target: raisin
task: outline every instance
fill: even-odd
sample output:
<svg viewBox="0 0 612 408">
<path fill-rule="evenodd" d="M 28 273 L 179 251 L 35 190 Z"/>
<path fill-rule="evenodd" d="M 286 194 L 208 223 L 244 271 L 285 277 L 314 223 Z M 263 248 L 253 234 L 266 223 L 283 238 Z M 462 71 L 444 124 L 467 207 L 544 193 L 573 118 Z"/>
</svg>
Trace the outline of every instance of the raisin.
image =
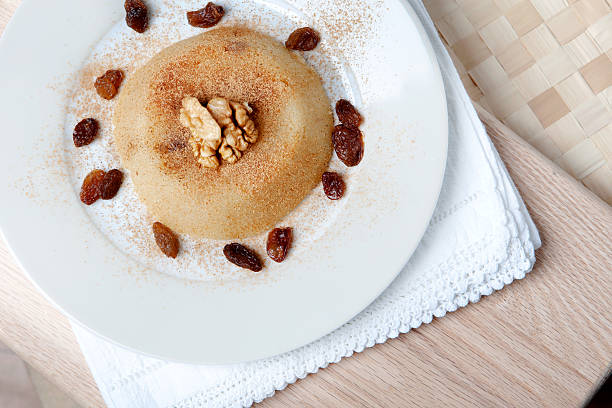
<svg viewBox="0 0 612 408">
<path fill-rule="evenodd" d="M 95 84 L 94 83 L 97 93 L 103 98 L 109 100 L 115 97 L 121 84 L 123 80 L 124 75 L 121 70 L 107 70 L 106 73 L 96 79 Z"/>
<path fill-rule="evenodd" d="M 280 263 L 285 259 L 292 243 L 292 228 L 288 227 L 283 228 L 276 228 L 269 232 L 267 240 L 267 244 L 266 248 L 268 256 L 275 261 Z"/>
<path fill-rule="evenodd" d="M 162 252 L 167 256 L 171 258 L 176 258 L 179 250 L 179 241 L 177 235 L 169 228 L 163 224 L 159 222 L 155 222 L 152 227 L 156 243 Z"/>
<path fill-rule="evenodd" d="M 332 135 L 332 142 L 335 150 L 338 157 L 345 165 L 350 167 L 355 166 L 360 162 L 363 156 L 364 150 L 362 135 L 361 131 L 358 128 L 344 125 L 338 125 L 334 127 Z"/>
<path fill-rule="evenodd" d="M 98 132 L 99 127 L 98 120 L 91 118 L 87 118 L 80 121 L 75 127 L 73 133 L 73 141 L 75 146 L 78 147 L 84 146 L 90 144 L 95 138 Z"/>
<path fill-rule="evenodd" d="M 101 187 L 101 198 L 104 200 L 108 200 L 114 198 L 122 184 L 123 178 L 123 174 L 120 170 L 112 169 L 106 173 L 102 182 Z"/>
<path fill-rule="evenodd" d="M 130 28 L 139 33 L 143 33 L 147 29 L 148 25 L 148 12 L 147 7 L 142 0 L 125 0 L 124 6 L 126 13 L 125 21 Z"/>
<path fill-rule="evenodd" d="M 258 272 L 262 270 L 262 264 L 257 254 L 252 250 L 238 243 L 226 244 L 223 250 L 225 257 L 232 263 L 242 268 L 248 269 L 255 272 Z"/>
<path fill-rule="evenodd" d="M 324 192 L 327 197 L 332 200 L 336 200 L 340 199 L 344 195 L 345 189 L 345 184 L 343 180 L 341 175 L 335 172 L 325 172 L 322 176 L 322 181 Z"/>
<path fill-rule="evenodd" d="M 318 32 L 311 28 L 307 27 L 303 27 L 298 29 L 291 33 L 289 37 L 285 43 L 286 48 L 294 50 L 305 51 L 309 51 L 314 49 L 318 44 L 320 40 L 320 36 Z"/>
<path fill-rule="evenodd" d="M 116 94 L 117 93 L 117 89 L 110 82 L 100 81 L 100 83 L 97 79 L 95 85 L 97 93 L 103 98 L 109 100 L 113 98 Z"/>
<path fill-rule="evenodd" d="M 118 89 L 120 86 L 123 80 L 124 76 L 122 71 L 120 70 L 108 70 L 105 74 L 108 80 L 112 83 L 114 87 Z"/>
<path fill-rule="evenodd" d="M 204 8 L 198 10 L 187 12 L 187 18 L 189 24 L 195 27 L 204 28 L 209 28 L 215 26 L 221 19 L 225 13 L 224 8 L 213 3 L 209 1 Z"/>
<path fill-rule="evenodd" d="M 336 104 L 335 108 L 338 117 L 341 123 L 348 126 L 357 127 L 361 124 L 362 120 L 361 116 L 354 106 L 348 101 L 344 99 L 340 99 Z"/>
<path fill-rule="evenodd" d="M 92 204 L 100 198 L 101 194 L 101 187 L 105 174 L 104 170 L 95 169 L 90 172 L 85 178 L 82 184 L 80 195 L 80 199 L 84 204 L 88 205 Z"/>
</svg>

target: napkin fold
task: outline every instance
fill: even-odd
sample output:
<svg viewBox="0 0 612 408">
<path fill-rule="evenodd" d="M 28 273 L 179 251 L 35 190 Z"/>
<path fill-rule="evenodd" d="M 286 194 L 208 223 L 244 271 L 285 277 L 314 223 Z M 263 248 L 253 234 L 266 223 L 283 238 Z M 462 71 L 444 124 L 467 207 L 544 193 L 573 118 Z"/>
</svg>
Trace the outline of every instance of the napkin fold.
<svg viewBox="0 0 612 408">
<path fill-rule="evenodd" d="M 534 250 L 540 246 L 539 236 L 522 200 L 476 114 L 449 56 L 439 38 L 433 24 L 420 0 L 406 0 L 411 4 L 420 19 L 433 46 L 444 78 L 449 114 L 449 138 L 448 161 L 441 195 L 428 229 L 418 248 L 400 274 L 378 299 L 348 323 L 320 339 L 299 349 L 267 359 L 247 363 L 222 366 L 201 366 L 172 363 L 134 353 L 109 343 L 75 322 L 71 324 L 104 399 L 109 407 L 181 407 L 247 407 L 268 397 L 296 380 L 360 351 L 426 323 L 488 295 L 517 279 L 523 278 L 532 268 L 535 261 Z"/>
</svg>

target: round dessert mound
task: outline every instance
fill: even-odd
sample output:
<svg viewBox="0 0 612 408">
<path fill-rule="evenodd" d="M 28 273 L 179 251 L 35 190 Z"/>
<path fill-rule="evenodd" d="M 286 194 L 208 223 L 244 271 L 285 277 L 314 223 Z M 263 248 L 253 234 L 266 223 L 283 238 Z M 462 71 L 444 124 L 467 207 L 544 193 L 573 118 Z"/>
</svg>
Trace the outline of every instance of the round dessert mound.
<svg viewBox="0 0 612 408">
<path fill-rule="evenodd" d="M 318 183 L 327 167 L 332 153 L 331 138 L 333 119 L 329 101 L 318 75 L 306 64 L 301 56 L 286 49 L 282 44 L 267 36 L 245 28 L 219 28 L 177 43 L 163 50 L 129 78 L 121 89 L 114 115 L 114 138 L 123 164 L 129 171 L 138 194 L 152 216 L 175 231 L 195 236 L 219 239 L 239 238 L 254 235 L 271 227 L 297 206 Z M 259 137 L 236 163 L 223 163 L 217 169 L 204 167 L 197 162 L 189 142 L 190 130 L 182 125 L 179 118 L 182 100 L 188 96 L 194 97 L 205 103 L 213 97 L 248 103 L 254 110 L 252 115 Z"/>
</svg>

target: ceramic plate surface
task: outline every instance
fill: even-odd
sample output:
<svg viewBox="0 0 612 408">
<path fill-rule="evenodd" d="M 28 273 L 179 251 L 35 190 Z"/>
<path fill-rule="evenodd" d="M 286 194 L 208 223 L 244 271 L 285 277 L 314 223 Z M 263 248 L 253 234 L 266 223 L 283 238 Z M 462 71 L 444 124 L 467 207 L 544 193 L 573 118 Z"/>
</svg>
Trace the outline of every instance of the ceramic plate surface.
<svg viewBox="0 0 612 408">
<path fill-rule="evenodd" d="M 275 355 L 302 346 L 336 329 L 365 308 L 390 284 L 414 251 L 430 220 L 441 188 L 447 152 L 447 113 L 442 80 L 432 49 L 411 7 L 403 1 L 298 0 L 218 1 L 227 10 L 220 26 L 240 25 L 250 27 L 284 41 L 296 27 L 311 26 L 321 33 L 322 41 L 316 50 L 303 55 L 320 75 L 332 103 L 341 97 L 352 100 L 364 117 L 365 156 L 359 167 L 345 168 L 334 156 L 329 167 L 344 174 L 348 189 L 344 199 L 333 202 L 325 198 L 320 185 L 278 226 L 293 226 L 295 242 L 287 260 L 279 265 L 266 258 L 264 271 L 256 274 L 237 268 L 224 260 L 221 249 L 228 242 L 181 237 L 182 250 L 176 261 L 163 257 L 155 246 L 150 227 L 154 221 L 137 198 L 129 173 L 116 199 L 85 206 L 77 198 L 82 179 L 92 168 L 122 168 L 113 144 L 112 118 L 115 101 L 102 101 L 93 90 L 94 79 L 108 69 L 122 68 L 128 77 L 165 46 L 205 31 L 187 25 L 185 12 L 203 6 L 199 1 L 148 1 L 151 17 L 149 30 L 140 35 L 125 27 L 123 2 L 24 0 L 0 42 L 0 119 L 3 145 L 0 151 L 0 224 L 3 234 L 26 273 L 43 293 L 69 316 L 112 342 L 144 353 L 176 361 L 211 364 L 241 362 Z M 72 143 L 72 128 L 83 117 L 95 117 L 101 124 L 100 136 L 90 145 L 77 150 Z M 265 254 L 265 233 L 241 241 Z"/>
</svg>

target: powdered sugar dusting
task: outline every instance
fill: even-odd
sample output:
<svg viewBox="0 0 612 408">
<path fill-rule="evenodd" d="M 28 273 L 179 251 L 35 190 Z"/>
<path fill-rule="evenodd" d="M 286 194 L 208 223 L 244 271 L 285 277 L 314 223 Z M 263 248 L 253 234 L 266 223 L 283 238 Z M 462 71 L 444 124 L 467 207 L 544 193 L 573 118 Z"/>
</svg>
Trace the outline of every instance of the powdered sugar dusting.
<svg viewBox="0 0 612 408">
<path fill-rule="evenodd" d="M 77 75 L 73 92 L 68 100 L 64 143 L 71 182 L 77 195 L 84 176 L 96 167 L 105 170 L 116 168 L 122 169 L 119 157 L 113 146 L 112 116 L 115 102 L 101 99 L 95 92 L 93 85 L 95 78 L 109 69 L 122 69 L 128 77 L 164 47 L 204 31 L 187 25 L 185 12 L 202 7 L 199 2 L 149 1 L 151 17 L 149 29 L 143 34 L 138 34 L 127 27 L 123 21 L 117 23 L 97 45 Z M 217 2 L 225 7 L 226 14 L 219 26 L 245 26 L 267 34 L 283 42 L 295 28 L 309 25 L 321 31 L 322 41 L 316 50 L 304 54 L 306 61 L 320 74 L 331 102 L 341 98 L 352 99 L 359 108 L 361 98 L 352 69 L 359 66 L 360 57 L 352 54 L 359 45 L 345 43 L 358 41 L 353 36 L 376 35 L 371 31 L 356 26 L 377 17 L 371 11 L 360 9 L 356 14 L 354 5 L 347 6 L 349 16 L 326 13 L 324 7 L 327 0 L 311 1 L 291 2 L 266 0 L 254 2 L 245 1 Z M 154 221 L 138 198 L 128 172 L 118 195 L 111 201 L 99 201 L 86 209 L 91 220 L 117 247 L 149 268 L 185 279 L 218 282 L 244 280 L 254 281 L 284 273 L 282 266 L 266 259 L 264 273 L 257 275 L 229 264 L 221 252 L 227 241 L 195 239 L 185 235 L 180 236 L 181 250 L 176 260 L 166 258 L 158 249 L 154 241 L 151 226 Z M 319 185 L 292 213 L 280 222 L 278 226 L 293 226 L 295 233 L 295 241 L 289 256 L 302 259 L 308 254 L 309 244 L 323 236 L 350 196 L 352 178 L 359 168 L 347 169 L 334 156 L 329 169 L 342 173 L 349 188 L 347 196 L 337 202 L 328 201 Z M 96 118 L 100 124 L 99 136 L 91 145 L 76 149 L 72 143 L 72 132 L 76 123 L 86 117 Z M 265 259 L 266 233 L 240 241 L 256 250 Z M 342 52 L 348 52 L 355 66 L 349 68 Z M 360 34 L 346 35 L 346 24 L 353 24 L 354 32 Z M 339 8 L 336 4 L 328 10 Z"/>
</svg>

